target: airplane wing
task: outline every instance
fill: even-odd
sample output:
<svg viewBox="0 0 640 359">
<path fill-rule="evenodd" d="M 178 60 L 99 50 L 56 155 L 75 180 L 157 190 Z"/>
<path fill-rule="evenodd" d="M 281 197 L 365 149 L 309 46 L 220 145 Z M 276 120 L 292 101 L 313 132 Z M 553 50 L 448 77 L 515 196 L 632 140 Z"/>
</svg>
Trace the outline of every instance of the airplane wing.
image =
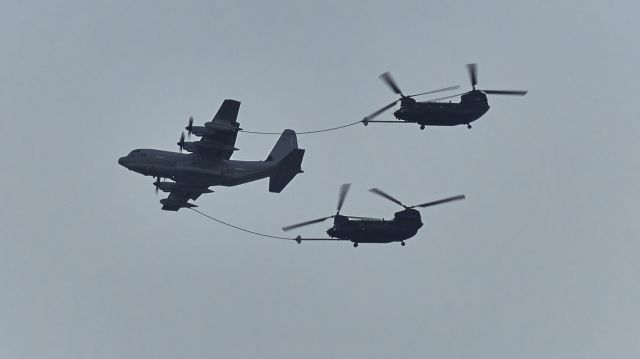
<svg viewBox="0 0 640 359">
<path fill-rule="evenodd" d="M 169 193 L 168 197 L 161 200 L 160 201 L 163 210 L 173 211 L 177 211 L 181 208 L 190 208 L 197 207 L 196 205 L 188 202 L 190 200 L 196 200 L 201 194 L 213 192 L 207 186 L 192 184 L 178 181 L 176 182 L 164 181 L 155 183 L 158 189 Z"/>
<path fill-rule="evenodd" d="M 235 150 L 235 143 L 238 131 L 241 130 L 237 118 L 240 106 L 240 102 L 235 100 L 226 99 L 222 104 L 212 120 L 204 124 L 204 126 L 193 126 L 191 123 L 187 128 L 187 130 L 197 136 L 201 137 L 199 141 L 193 142 L 183 142 L 182 147 L 187 150 L 207 159 L 229 159 Z"/>
</svg>

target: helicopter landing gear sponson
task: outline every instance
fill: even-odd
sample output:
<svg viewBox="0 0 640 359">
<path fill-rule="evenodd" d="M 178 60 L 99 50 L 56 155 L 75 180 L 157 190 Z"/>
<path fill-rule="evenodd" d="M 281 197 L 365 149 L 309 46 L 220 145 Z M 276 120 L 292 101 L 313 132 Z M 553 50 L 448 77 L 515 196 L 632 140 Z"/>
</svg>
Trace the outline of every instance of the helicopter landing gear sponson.
<svg viewBox="0 0 640 359">
<path fill-rule="evenodd" d="M 423 130 L 425 129 L 425 125 L 420 125 L 420 129 Z"/>
<path fill-rule="evenodd" d="M 467 124 L 467 128 L 470 129 L 473 127 L 469 124 Z"/>
<path fill-rule="evenodd" d="M 403 241 L 402 240 L 400 244 L 402 245 L 400 246 L 405 246 L 405 242 Z"/>
<path fill-rule="evenodd" d="M 353 245 L 354 248 L 357 248 L 358 246 L 358 242 L 354 242 Z"/>
</svg>

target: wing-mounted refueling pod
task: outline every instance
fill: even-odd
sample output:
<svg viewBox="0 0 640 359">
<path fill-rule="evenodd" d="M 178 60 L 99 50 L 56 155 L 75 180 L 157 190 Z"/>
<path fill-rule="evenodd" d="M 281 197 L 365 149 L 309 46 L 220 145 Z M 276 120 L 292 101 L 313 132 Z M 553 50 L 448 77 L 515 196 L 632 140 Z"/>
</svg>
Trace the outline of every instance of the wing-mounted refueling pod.
<svg viewBox="0 0 640 359">
<path fill-rule="evenodd" d="M 192 208 L 197 207 L 197 205 L 187 202 L 175 200 L 173 200 L 169 198 L 165 198 L 160 200 L 160 202 L 163 206 L 162 209 L 164 210 L 173 211 L 177 211 L 181 208 Z"/>
<path fill-rule="evenodd" d="M 213 121 L 205 123 L 204 126 L 193 126 L 193 117 L 190 117 L 188 124 L 185 128 L 189 136 L 192 134 L 199 137 L 206 136 L 211 136 L 217 133 L 224 132 L 237 132 L 243 130 L 237 123 L 233 124 L 217 121 L 215 122 Z"/>
<path fill-rule="evenodd" d="M 211 151 L 229 151 L 233 152 L 239 150 L 239 149 L 234 146 L 222 143 L 217 141 L 209 140 L 205 138 L 199 141 L 185 141 L 184 133 L 182 133 L 179 142 L 175 143 L 179 146 L 181 152 L 184 150 L 188 152 L 196 152 L 200 150 Z"/>
<path fill-rule="evenodd" d="M 185 185 L 167 181 L 157 181 L 153 183 L 157 189 L 167 193 L 178 190 L 186 192 L 195 194 L 196 193 L 201 194 L 208 193 L 212 193 L 213 191 L 207 188 L 192 186 Z"/>
</svg>

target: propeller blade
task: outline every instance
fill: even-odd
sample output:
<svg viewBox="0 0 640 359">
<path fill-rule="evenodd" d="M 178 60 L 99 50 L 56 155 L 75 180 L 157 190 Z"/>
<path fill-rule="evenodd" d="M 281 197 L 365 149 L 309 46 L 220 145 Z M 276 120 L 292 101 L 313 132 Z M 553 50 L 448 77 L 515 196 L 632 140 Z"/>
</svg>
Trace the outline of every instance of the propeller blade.
<svg viewBox="0 0 640 359">
<path fill-rule="evenodd" d="M 475 89 L 475 87 L 477 84 L 477 65 L 476 63 L 472 63 L 466 65 L 472 87 Z"/>
<path fill-rule="evenodd" d="M 335 217 L 333 215 L 331 216 L 325 217 L 308 221 L 295 224 L 283 227 L 282 228 L 283 231 L 288 231 L 305 226 L 312 224 L 319 223 L 331 218 Z"/>
<path fill-rule="evenodd" d="M 403 93 L 402 92 L 393 78 L 390 72 L 385 72 L 379 76 L 395 93 L 399 95 L 404 97 Z"/>
<path fill-rule="evenodd" d="M 387 110 L 395 105 L 399 100 L 397 100 L 393 102 L 376 111 L 368 116 L 365 117 L 364 120 L 367 121 L 372 119 L 376 117 Z"/>
<path fill-rule="evenodd" d="M 346 197 L 351 185 L 351 183 L 344 183 L 346 184 L 341 185 L 339 192 L 339 197 L 337 207 L 337 213 L 339 213 L 344 203 Z"/>
<path fill-rule="evenodd" d="M 424 95 L 434 93 L 446 91 L 454 90 L 459 88 L 461 86 L 455 85 L 457 86 L 452 86 L 431 91 L 421 93 L 408 96 L 405 97 L 410 97 L 410 98 Z"/>
<path fill-rule="evenodd" d="M 529 92 L 525 90 L 483 90 L 481 91 L 487 94 L 507 95 L 516 95 L 523 96 L 525 95 Z"/>
<path fill-rule="evenodd" d="M 184 131 L 181 135 L 179 142 L 176 144 L 179 146 L 180 152 L 182 152 L 185 141 L 185 138 Z"/>
<path fill-rule="evenodd" d="M 153 183 L 155 187 L 155 195 L 157 196 L 159 191 L 159 187 L 161 179 L 159 176 L 158 176 L 156 181 Z"/>
<path fill-rule="evenodd" d="M 194 121 L 193 116 L 190 116 L 189 120 L 188 121 L 188 126 L 184 128 L 187 130 L 188 137 L 190 138 L 192 133 L 193 127 L 193 123 Z"/>
<path fill-rule="evenodd" d="M 403 207 L 407 208 L 404 204 L 395 198 L 383 191 L 377 188 L 372 188 L 374 189 L 370 189 L 369 192 L 376 194 L 385 198 Z"/>
<path fill-rule="evenodd" d="M 465 195 L 457 195 L 459 196 L 455 196 L 435 201 L 429 202 L 423 204 L 411 206 L 411 208 L 418 207 L 422 208 L 439 204 L 441 204 L 453 201 L 465 199 Z"/>
<path fill-rule="evenodd" d="M 461 93 L 444 97 L 433 99 L 426 102 L 435 102 L 440 101 L 446 99 L 452 98 L 464 95 L 468 93 L 469 92 L 463 92 L 465 93 Z"/>
</svg>

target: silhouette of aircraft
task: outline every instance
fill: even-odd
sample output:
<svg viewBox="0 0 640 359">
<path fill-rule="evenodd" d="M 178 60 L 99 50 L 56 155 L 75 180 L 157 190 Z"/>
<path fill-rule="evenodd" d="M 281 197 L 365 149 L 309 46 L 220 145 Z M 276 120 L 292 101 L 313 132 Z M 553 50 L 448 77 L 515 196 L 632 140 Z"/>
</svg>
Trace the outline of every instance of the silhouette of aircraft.
<svg viewBox="0 0 640 359">
<path fill-rule="evenodd" d="M 185 129 L 191 134 L 200 137 L 200 141 L 186 142 L 183 133 L 178 144 L 180 151 L 184 150 L 191 153 L 187 154 L 151 149 L 135 149 L 126 156 L 119 158 L 118 163 L 130 170 L 148 176 L 155 177 L 156 194 L 159 190 L 169 193 L 168 197 L 160 200 L 163 210 L 177 211 L 181 208 L 198 207 L 188 200 L 195 200 L 204 193 L 211 193 L 210 186 L 233 186 L 269 177 L 269 192 L 280 193 L 297 174 L 302 173 L 301 164 L 305 150 L 299 149 L 295 132 L 289 129 L 285 129 L 265 161 L 239 161 L 229 159 L 238 148 L 234 148 L 237 135 L 241 129 L 236 121 L 240 105 L 239 101 L 227 99 L 222 104 L 212 121 L 206 123 L 202 126 L 193 126 L 193 118 L 189 119 L 189 124 Z M 168 178 L 173 181 L 163 181 Z"/>
</svg>

